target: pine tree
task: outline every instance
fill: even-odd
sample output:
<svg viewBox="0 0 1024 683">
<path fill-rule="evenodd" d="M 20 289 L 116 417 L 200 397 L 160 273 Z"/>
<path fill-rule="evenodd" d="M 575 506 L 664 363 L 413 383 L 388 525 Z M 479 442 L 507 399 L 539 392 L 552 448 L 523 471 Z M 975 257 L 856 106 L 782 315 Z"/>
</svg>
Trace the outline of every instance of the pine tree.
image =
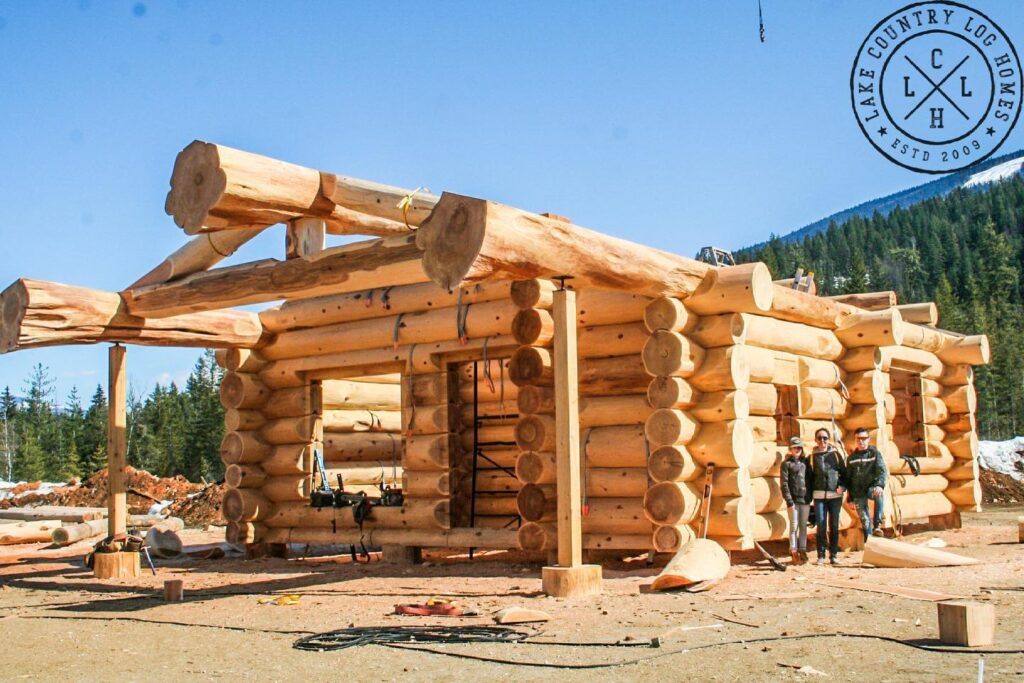
<svg viewBox="0 0 1024 683">
<path fill-rule="evenodd" d="M 102 385 L 97 385 L 89 407 L 86 412 L 80 439 L 77 444 L 77 452 L 88 455 L 82 465 L 82 474 L 87 478 L 106 466 L 107 419 L 108 411 L 107 401 Z"/>
</svg>

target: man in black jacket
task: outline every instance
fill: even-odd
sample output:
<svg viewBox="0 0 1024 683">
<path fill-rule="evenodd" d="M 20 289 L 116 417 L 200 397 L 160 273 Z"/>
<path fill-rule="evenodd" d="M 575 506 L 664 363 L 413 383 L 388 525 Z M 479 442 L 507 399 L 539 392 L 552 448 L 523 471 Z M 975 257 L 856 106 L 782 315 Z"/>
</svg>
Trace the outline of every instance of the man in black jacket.
<svg viewBox="0 0 1024 683">
<path fill-rule="evenodd" d="M 866 428 L 860 427 L 855 432 L 856 447 L 847 460 L 847 478 L 849 498 L 856 506 L 865 536 L 883 536 L 882 530 L 884 506 L 884 489 L 889 475 L 884 458 L 878 449 L 870 445 L 870 434 Z M 868 513 L 868 499 L 874 500 L 874 512 L 873 517 Z"/>
<path fill-rule="evenodd" d="M 780 468 L 780 485 L 790 518 L 790 549 L 793 565 L 807 563 L 807 530 L 810 507 L 812 500 L 813 475 L 810 460 L 804 453 L 803 442 L 799 436 L 793 436 L 789 442 L 789 451 Z"/>
</svg>

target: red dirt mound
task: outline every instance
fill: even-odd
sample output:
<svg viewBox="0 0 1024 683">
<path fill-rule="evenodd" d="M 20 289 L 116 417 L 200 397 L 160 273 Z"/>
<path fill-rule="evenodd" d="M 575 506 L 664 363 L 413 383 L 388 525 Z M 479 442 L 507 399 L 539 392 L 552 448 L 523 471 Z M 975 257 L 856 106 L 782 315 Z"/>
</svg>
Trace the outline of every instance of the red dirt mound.
<svg viewBox="0 0 1024 683">
<path fill-rule="evenodd" d="M 981 469 L 979 477 L 983 492 L 983 504 L 1018 504 L 1024 502 L 1024 483 L 1002 473 Z"/>
</svg>

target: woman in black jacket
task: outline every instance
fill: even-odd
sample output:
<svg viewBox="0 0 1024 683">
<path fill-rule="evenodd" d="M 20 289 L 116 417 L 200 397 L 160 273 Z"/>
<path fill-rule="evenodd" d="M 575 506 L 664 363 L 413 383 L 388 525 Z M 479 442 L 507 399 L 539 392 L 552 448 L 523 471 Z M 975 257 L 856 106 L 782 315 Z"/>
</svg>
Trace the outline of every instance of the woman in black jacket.
<svg viewBox="0 0 1024 683">
<path fill-rule="evenodd" d="M 844 459 L 830 439 L 828 429 L 822 428 L 815 432 L 815 445 L 812 457 L 813 479 L 813 497 L 817 522 L 816 544 L 817 548 L 817 565 L 825 564 L 827 528 L 827 546 L 831 564 L 839 564 L 838 553 L 839 518 L 846 486 L 846 468 Z"/>
<path fill-rule="evenodd" d="M 803 443 L 799 436 L 793 436 L 789 442 L 789 451 L 780 468 L 780 484 L 783 496 L 787 506 L 790 520 L 790 550 L 793 564 L 798 565 L 807 562 L 807 532 L 808 520 L 812 498 L 813 475 L 811 461 L 804 452 Z"/>
</svg>

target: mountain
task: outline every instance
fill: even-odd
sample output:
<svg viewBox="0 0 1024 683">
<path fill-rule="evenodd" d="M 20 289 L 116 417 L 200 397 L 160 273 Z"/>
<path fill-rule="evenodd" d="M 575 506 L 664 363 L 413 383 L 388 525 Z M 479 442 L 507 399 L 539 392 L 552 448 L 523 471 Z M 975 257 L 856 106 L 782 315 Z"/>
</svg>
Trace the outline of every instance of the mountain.
<svg viewBox="0 0 1024 683">
<path fill-rule="evenodd" d="M 1011 176 L 1024 174 L 1024 149 L 1013 153 L 988 159 L 967 169 L 950 174 L 929 182 L 883 197 L 868 201 L 813 222 L 781 237 L 784 242 L 792 242 L 825 231 L 832 221 L 840 225 L 854 217 L 868 218 L 877 212 L 886 217 L 896 207 L 905 208 L 934 197 L 944 195 L 957 188 L 979 188 L 996 181 L 1005 179 Z M 761 243 L 749 248 L 756 249 L 766 243 Z"/>
</svg>

